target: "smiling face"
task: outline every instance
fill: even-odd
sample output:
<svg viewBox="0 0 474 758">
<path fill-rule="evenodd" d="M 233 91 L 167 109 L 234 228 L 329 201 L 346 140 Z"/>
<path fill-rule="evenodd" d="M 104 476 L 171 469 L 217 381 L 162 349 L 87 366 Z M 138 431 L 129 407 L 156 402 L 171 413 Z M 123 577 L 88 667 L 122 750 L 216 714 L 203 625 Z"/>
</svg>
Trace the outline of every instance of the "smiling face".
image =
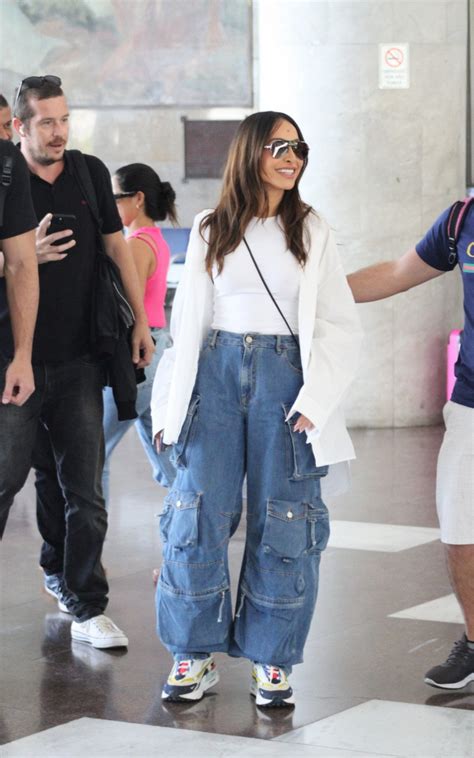
<svg viewBox="0 0 474 758">
<path fill-rule="evenodd" d="M 296 157 L 291 148 L 282 158 L 273 158 L 271 150 L 267 149 L 263 150 L 260 166 L 260 176 L 268 197 L 271 215 L 275 212 L 283 196 L 284 192 L 293 189 L 303 167 L 304 161 Z M 286 120 L 282 120 L 276 124 L 269 138 L 268 143 L 275 139 L 296 140 L 300 138 L 295 126 Z"/>
</svg>

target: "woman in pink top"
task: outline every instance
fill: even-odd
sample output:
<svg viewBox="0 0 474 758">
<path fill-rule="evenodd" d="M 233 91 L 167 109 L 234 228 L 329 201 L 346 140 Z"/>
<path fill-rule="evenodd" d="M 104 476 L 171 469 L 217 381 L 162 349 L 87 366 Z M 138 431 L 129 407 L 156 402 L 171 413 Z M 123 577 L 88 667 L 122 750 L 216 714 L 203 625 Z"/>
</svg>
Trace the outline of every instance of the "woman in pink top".
<svg viewBox="0 0 474 758">
<path fill-rule="evenodd" d="M 146 381 L 137 386 L 138 394 L 136 405 L 138 419 L 119 422 L 111 388 L 104 388 L 104 411 L 105 463 L 103 477 L 104 495 L 107 503 L 109 494 L 109 459 L 114 449 L 131 425 L 135 424 L 141 441 L 151 464 L 155 480 L 167 487 L 173 482 L 175 471 L 167 451 L 158 454 L 153 444 L 150 408 L 151 393 L 155 371 L 164 350 L 169 344 L 164 305 L 170 256 L 169 248 L 155 222 L 169 219 L 173 224 L 177 223 L 175 204 L 175 193 L 169 182 L 161 182 L 159 176 L 149 165 L 134 163 L 119 168 L 112 179 L 114 195 L 122 222 L 127 231 L 127 244 L 135 263 L 143 293 L 144 303 L 149 325 L 156 344 L 153 362 L 146 368 Z"/>
</svg>

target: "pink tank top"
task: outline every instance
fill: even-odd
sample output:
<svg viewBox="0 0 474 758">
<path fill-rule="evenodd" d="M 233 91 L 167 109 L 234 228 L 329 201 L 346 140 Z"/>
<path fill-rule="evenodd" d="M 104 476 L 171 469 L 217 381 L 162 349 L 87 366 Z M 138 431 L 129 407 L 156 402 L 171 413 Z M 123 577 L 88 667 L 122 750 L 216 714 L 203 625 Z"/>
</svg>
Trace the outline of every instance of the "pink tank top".
<svg viewBox="0 0 474 758">
<path fill-rule="evenodd" d="M 157 227 L 142 227 L 129 235 L 128 238 L 137 238 L 146 243 L 152 250 L 155 256 L 156 262 L 156 267 L 154 272 L 147 280 L 144 299 L 144 306 L 148 321 L 149 327 L 157 327 L 161 328 L 166 326 L 166 319 L 164 305 L 167 288 L 167 276 L 170 259 L 170 253 L 169 248 L 162 235 L 161 230 Z"/>
</svg>

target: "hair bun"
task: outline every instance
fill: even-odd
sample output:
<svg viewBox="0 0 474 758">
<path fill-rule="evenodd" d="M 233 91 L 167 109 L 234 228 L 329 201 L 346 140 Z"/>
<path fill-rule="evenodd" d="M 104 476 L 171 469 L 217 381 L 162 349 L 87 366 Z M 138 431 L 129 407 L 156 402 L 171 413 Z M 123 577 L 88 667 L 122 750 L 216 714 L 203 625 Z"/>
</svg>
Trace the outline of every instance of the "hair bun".
<svg viewBox="0 0 474 758">
<path fill-rule="evenodd" d="M 168 202 L 173 203 L 176 197 L 176 194 L 172 187 L 170 183 L 166 181 L 161 183 L 161 188 L 163 195 L 166 199 Z"/>
</svg>

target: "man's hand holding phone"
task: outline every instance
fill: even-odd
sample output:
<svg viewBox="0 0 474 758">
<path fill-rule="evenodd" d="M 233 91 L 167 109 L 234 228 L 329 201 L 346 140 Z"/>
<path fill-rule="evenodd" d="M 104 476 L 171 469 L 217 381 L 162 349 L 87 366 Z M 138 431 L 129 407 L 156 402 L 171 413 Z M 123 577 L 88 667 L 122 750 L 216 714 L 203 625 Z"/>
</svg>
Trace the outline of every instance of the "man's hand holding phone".
<svg viewBox="0 0 474 758">
<path fill-rule="evenodd" d="M 36 230 L 36 251 L 39 264 L 63 260 L 67 255 L 67 251 L 76 245 L 76 240 L 72 237 L 76 220 L 75 216 L 71 214 L 54 214 L 48 213 L 41 221 Z"/>
</svg>

